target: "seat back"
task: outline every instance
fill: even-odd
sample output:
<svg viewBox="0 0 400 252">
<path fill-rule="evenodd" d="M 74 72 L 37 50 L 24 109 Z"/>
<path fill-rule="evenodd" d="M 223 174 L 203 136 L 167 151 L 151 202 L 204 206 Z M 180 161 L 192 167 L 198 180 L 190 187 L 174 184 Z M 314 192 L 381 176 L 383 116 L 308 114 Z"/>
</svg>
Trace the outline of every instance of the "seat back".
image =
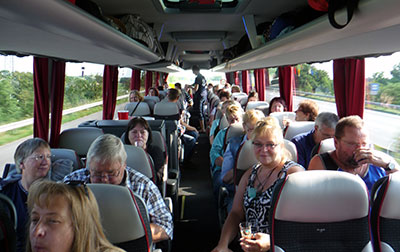
<svg viewBox="0 0 400 252">
<path fill-rule="evenodd" d="M 131 102 L 126 104 L 124 109 L 129 111 L 129 116 L 146 116 L 151 115 L 150 107 L 149 106 L 146 102 L 140 102 L 138 105 L 138 102 Z M 136 107 L 136 111 L 135 109 Z"/>
<path fill-rule="evenodd" d="M 103 135 L 103 131 L 101 129 L 93 127 L 79 127 L 77 128 L 72 128 L 64 130 L 60 135 L 59 148 L 72 149 L 77 153 L 80 158 L 85 157 L 87 153 L 90 146 L 95 139 L 100 136 Z"/>
<path fill-rule="evenodd" d="M 399 193 L 400 187 L 400 173 L 397 172 L 382 178 L 375 183 L 371 191 L 371 200 L 372 204 L 371 217 L 371 226 L 374 243 L 374 251 L 381 252 L 389 252 L 400 251 L 400 215 L 399 211 L 400 207 L 400 197 Z"/>
<path fill-rule="evenodd" d="M 271 251 L 341 251 L 372 251 L 372 245 L 370 241 L 368 217 L 369 210 L 368 191 L 366 185 L 360 177 L 345 172 L 331 171 L 308 171 L 291 174 L 278 182 L 274 190 L 272 198 L 269 218 L 271 243 Z"/>
<path fill-rule="evenodd" d="M 269 116 L 272 116 L 278 119 L 280 125 L 282 129 L 286 126 L 283 125 L 283 118 L 288 119 L 292 121 L 295 121 L 295 116 L 296 116 L 295 112 L 272 112 L 274 113 L 270 113 Z"/>
<path fill-rule="evenodd" d="M 166 143 L 163 137 L 160 132 L 156 131 L 152 131 L 152 141 L 151 145 L 161 150 L 165 158 L 165 161 L 161 169 L 163 169 L 163 178 L 162 178 L 160 191 L 164 198 L 166 194 L 166 184 L 168 177 L 168 159 Z"/>
<path fill-rule="evenodd" d="M 238 185 L 242 176 L 246 170 L 247 170 L 253 166 L 258 163 L 258 161 L 255 156 L 253 149 L 252 141 L 248 140 L 243 143 L 240 147 L 237 154 L 235 161 L 234 170 L 234 182 L 237 186 Z"/>
<path fill-rule="evenodd" d="M 175 120 L 179 120 L 180 118 L 180 113 L 178 107 L 176 103 L 163 101 L 158 103 L 154 106 L 154 116 L 156 119 Z"/>
<path fill-rule="evenodd" d="M 144 97 L 144 102 L 147 103 L 150 109 L 150 112 L 153 113 L 155 104 L 158 102 L 159 102 L 159 98 L 155 96 L 148 96 Z M 158 100 L 158 101 L 155 99 L 152 98 L 157 98 Z"/>
<path fill-rule="evenodd" d="M 127 155 L 127 160 L 126 162 L 127 166 L 141 173 L 150 179 L 155 183 L 155 173 L 152 166 L 151 167 L 151 162 L 148 155 L 142 148 L 131 145 L 125 145 L 127 144 L 124 145 Z"/>
<path fill-rule="evenodd" d="M 225 115 L 222 115 L 222 116 L 220 120 L 219 126 L 219 130 L 221 130 L 229 126 L 229 123 Z"/>
<path fill-rule="evenodd" d="M 329 139 L 322 140 L 319 145 L 317 154 L 325 153 L 326 152 L 335 150 L 334 139 L 335 138 L 327 138 Z"/>
<path fill-rule="evenodd" d="M 299 121 L 301 122 L 296 121 L 292 121 L 287 128 L 284 134 L 284 138 L 290 140 L 295 136 L 302 133 L 305 133 L 309 131 L 314 128 L 314 122 L 305 121 L 307 122 Z"/>
<path fill-rule="evenodd" d="M 71 160 L 72 162 L 73 167 L 73 171 L 83 168 L 83 166 L 82 162 L 79 157 L 75 151 L 71 149 L 59 148 L 51 148 L 52 159 L 51 160 L 53 165 L 57 160 L 66 159 Z"/>
<path fill-rule="evenodd" d="M 221 119 L 223 115 L 223 114 L 221 109 L 217 109 L 215 115 L 215 119 L 214 117 L 215 121 L 217 119 Z"/>
<path fill-rule="evenodd" d="M 80 169 L 84 166 L 81 160 L 75 151 L 70 149 L 52 148 L 51 151 L 52 156 L 51 161 L 51 167 L 48 174 L 48 178 L 53 181 L 62 181 L 65 176 L 76 170 Z"/>
<path fill-rule="evenodd" d="M 108 240 L 115 245 L 127 251 L 151 251 L 152 247 L 152 239 L 147 212 L 141 212 L 139 205 L 144 205 L 143 200 L 132 192 L 129 187 L 109 184 L 88 184 L 96 199 L 99 206 L 100 213 L 103 229 Z"/>
<path fill-rule="evenodd" d="M 12 201 L 5 195 L 0 193 L 0 251 L 9 252 L 16 252 L 16 238 L 17 218 L 17 214 L 16 209 Z"/>
</svg>

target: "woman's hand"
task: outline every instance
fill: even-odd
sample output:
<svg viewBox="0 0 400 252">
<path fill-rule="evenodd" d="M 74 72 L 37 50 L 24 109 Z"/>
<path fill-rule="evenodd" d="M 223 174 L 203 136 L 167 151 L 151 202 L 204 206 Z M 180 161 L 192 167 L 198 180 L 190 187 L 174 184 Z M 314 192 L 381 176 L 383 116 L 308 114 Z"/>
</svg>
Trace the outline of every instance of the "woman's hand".
<svg viewBox="0 0 400 252">
<path fill-rule="evenodd" d="M 270 248 L 270 236 L 269 234 L 261 233 L 255 233 L 252 237 L 251 239 L 245 238 L 241 238 L 240 240 L 240 244 L 242 248 L 245 252 L 253 252 L 268 251 Z"/>
</svg>

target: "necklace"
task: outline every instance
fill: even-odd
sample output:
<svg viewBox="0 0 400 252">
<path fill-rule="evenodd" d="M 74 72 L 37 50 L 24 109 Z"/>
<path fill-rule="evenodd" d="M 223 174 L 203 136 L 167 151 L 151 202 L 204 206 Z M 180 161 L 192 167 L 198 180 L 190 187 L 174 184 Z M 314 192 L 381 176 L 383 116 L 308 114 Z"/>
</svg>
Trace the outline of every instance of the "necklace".
<svg viewBox="0 0 400 252">
<path fill-rule="evenodd" d="M 263 189 L 266 184 L 266 183 L 271 176 L 274 171 L 275 167 L 268 175 L 264 180 L 262 183 L 258 176 L 258 171 L 256 174 L 256 178 L 259 183 L 257 187 L 258 188 L 250 187 L 248 190 L 248 197 L 250 197 L 250 199 L 253 199 L 262 192 Z"/>
</svg>

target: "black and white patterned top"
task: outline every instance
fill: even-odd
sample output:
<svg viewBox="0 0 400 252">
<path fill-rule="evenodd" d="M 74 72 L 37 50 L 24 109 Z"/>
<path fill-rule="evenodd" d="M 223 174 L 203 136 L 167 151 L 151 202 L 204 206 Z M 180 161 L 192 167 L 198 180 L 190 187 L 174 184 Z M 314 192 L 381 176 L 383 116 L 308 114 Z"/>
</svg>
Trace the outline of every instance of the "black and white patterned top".
<svg viewBox="0 0 400 252">
<path fill-rule="evenodd" d="M 279 173 L 275 182 L 265 191 L 256 193 L 254 183 L 257 177 L 257 173 L 261 166 L 261 164 L 257 164 L 253 166 L 251 175 L 249 177 L 248 184 L 245 191 L 244 196 L 244 209 L 247 222 L 252 222 L 252 232 L 256 232 L 269 233 L 269 227 L 268 218 L 271 205 L 271 200 L 273 189 L 278 180 L 286 177 L 288 169 L 293 166 L 302 166 L 292 161 L 286 161 L 283 167 Z"/>
</svg>

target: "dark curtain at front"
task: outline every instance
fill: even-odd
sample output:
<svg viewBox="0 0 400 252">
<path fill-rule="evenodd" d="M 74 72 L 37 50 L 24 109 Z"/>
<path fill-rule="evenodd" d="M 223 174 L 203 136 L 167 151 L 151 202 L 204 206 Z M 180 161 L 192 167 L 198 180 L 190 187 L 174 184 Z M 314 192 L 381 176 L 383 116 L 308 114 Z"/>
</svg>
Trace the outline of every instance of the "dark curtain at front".
<svg viewBox="0 0 400 252">
<path fill-rule="evenodd" d="M 104 66 L 103 81 L 103 120 L 112 120 L 113 118 L 116 105 L 117 92 L 118 88 L 118 66 L 114 66 L 106 65 Z"/>
<path fill-rule="evenodd" d="M 242 71 L 242 91 L 247 94 L 249 93 L 250 89 L 250 85 L 249 81 L 248 72 L 249 71 L 246 70 Z"/>
<path fill-rule="evenodd" d="M 265 101 L 265 81 L 266 83 L 265 76 L 265 69 L 255 69 L 254 71 L 255 83 L 255 87 L 259 97 L 260 102 L 261 101 Z"/>
<path fill-rule="evenodd" d="M 280 67 L 278 68 L 279 76 L 279 84 L 280 96 L 285 100 L 287 107 L 287 111 L 293 111 L 293 92 L 295 85 L 295 80 L 293 68 L 294 67 L 288 66 L 284 67 Z"/>
<path fill-rule="evenodd" d="M 136 90 L 140 91 L 140 76 L 141 70 L 139 69 L 132 69 L 132 74 L 130 82 L 130 90 Z"/>
<path fill-rule="evenodd" d="M 49 121 L 49 94 L 48 90 L 49 76 L 49 62 L 47 58 L 42 58 L 34 57 L 33 77 L 34 93 L 34 121 L 33 125 L 34 137 L 38 137 L 44 139 L 42 140 L 48 141 Z"/>
<path fill-rule="evenodd" d="M 231 79 L 231 73 L 227 72 L 225 74 L 227 83 L 228 83 L 232 84 Z"/>
<path fill-rule="evenodd" d="M 234 84 L 239 85 L 240 81 L 239 78 L 239 74 L 236 70 L 234 73 L 233 71 L 234 80 Z"/>
<path fill-rule="evenodd" d="M 51 96 L 51 119 L 50 142 L 50 146 L 53 148 L 58 148 L 59 142 L 59 136 L 61 128 L 63 107 L 64 96 L 65 78 L 65 61 L 53 61 L 52 68 Z"/>
<path fill-rule="evenodd" d="M 149 91 L 149 90 L 152 86 L 153 78 L 153 73 L 152 71 L 148 71 L 146 72 L 145 81 L 145 94 L 147 95 Z"/>
<path fill-rule="evenodd" d="M 333 62 L 334 77 L 333 77 L 335 97 L 338 115 L 340 118 L 351 115 L 359 115 L 362 119 L 363 117 L 365 101 L 365 63 L 364 59 L 338 59 Z"/>
</svg>

